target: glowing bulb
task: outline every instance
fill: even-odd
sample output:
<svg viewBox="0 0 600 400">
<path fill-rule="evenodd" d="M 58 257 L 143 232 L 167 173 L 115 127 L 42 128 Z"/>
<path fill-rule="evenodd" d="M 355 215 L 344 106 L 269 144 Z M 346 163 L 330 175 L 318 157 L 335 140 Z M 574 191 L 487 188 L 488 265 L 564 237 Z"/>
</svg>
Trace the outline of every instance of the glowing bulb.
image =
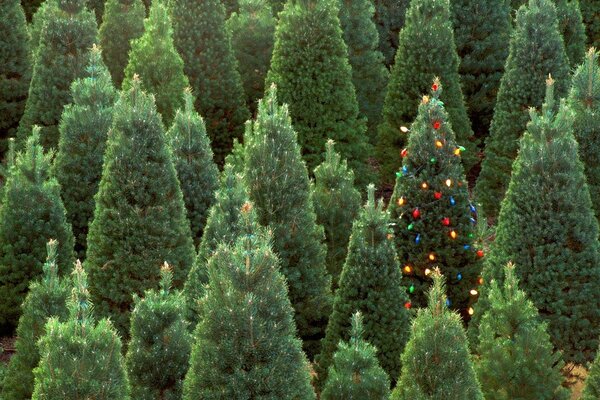
<svg viewBox="0 0 600 400">
<path fill-rule="evenodd" d="M 413 294 L 411 293 L 413 293 L 415 289 L 414 285 L 411 285 L 409 288 L 409 293 Z"/>
<path fill-rule="evenodd" d="M 406 199 L 404 197 L 400 197 L 397 201 L 398 206 L 402 206 L 406 203 Z"/>
<path fill-rule="evenodd" d="M 468 312 L 468 314 L 472 316 L 474 313 L 474 309 L 471 307 L 469 307 Z"/>
<path fill-rule="evenodd" d="M 412 305 L 411 302 L 406 302 L 404 305 L 404 306 L 406 309 L 410 309 Z"/>
<path fill-rule="evenodd" d="M 421 185 L 422 189 L 426 189 L 424 190 L 428 189 L 428 185 L 427 182 L 423 182 Z"/>
<path fill-rule="evenodd" d="M 387 235 L 387 239 L 390 240 L 394 239 L 393 238 L 393 234 L 389 233 Z"/>
<path fill-rule="evenodd" d="M 430 275 L 431 271 L 429 268 L 426 268 L 424 272 L 426 276 Z"/>
<path fill-rule="evenodd" d="M 454 151 L 454 155 L 459 156 L 460 156 L 460 152 L 461 152 L 459 148 L 456 148 Z"/>
<path fill-rule="evenodd" d="M 434 253 L 430 253 L 428 257 L 430 261 L 435 261 L 436 257 Z"/>
<path fill-rule="evenodd" d="M 478 281 L 479 285 L 482 285 L 484 283 L 484 279 L 481 277 L 479 277 Z"/>
<path fill-rule="evenodd" d="M 401 126 L 400 128 L 401 132 L 405 133 L 409 132 L 409 129 L 405 126 Z"/>
<path fill-rule="evenodd" d="M 444 145 L 443 144 L 440 140 L 436 140 L 435 143 L 436 147 L 440 148 Z"/>
<path fill-rule="evenodd" d="M 455 232 L 454 230 L 450 232 L 450 235 L 452 239 L 456 239 L 457 237 L 457 235 L 456 230 Z"/>
<path fill-rule="evenodd" d="M 470 293 L 472 296 L 477 296 L 478 292 L 476 289 L 472 289 L 471 288 Z"/>
<path fill-rule="evenodd" d="M 452 185 L 452 181 L 451 179 L 447 179 L 445 182 L 446 186 L 451 187 Z"/>
<path fill-rule="evenodd" d="M 410 273 L 412 270 L 411 266 L 407 265 L 405 265 L 404 270 L 406 273 Z"/>
</svg>

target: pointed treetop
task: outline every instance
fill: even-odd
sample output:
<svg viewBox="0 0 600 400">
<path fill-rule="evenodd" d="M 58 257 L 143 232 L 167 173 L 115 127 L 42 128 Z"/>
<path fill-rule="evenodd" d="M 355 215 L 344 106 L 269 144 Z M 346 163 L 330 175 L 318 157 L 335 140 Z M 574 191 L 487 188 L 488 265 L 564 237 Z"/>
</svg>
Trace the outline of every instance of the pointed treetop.
<svg viewBox="0 0 600 400">
<path fill-rule="evenodd" d="M 24 152 L 18 152 L 16 159 L 16 165 L 22 174 L 33 183 L 40 184 L 47 178 L 50 165 L 50 160 L 53 154 L 52 150 L 48 154 L 44 154 L 43 147 L 40 143 L 40 126 L 36 125 L 33 126 L 31 135 L 27 139 L 27 140 Z"/>
<path fill-rule="evenodd" d="M 504 268 L 505 279 L 504 284 L 504 292 L 507 300 L 511 301 L 517 294 L 519 290 L 518 283 L 518 279 L 515 270 L 515 265 L 510 261 Z"/>
<path fill-rule="evenodd" d="M 527 125 L 527 132 L 531 133 L 536 138 L 543 141 L 549 141 L 561 136 L 566 132 L 570 131 L 573 120 L 573 113 L 567 105 L 564 99 L 561 99 L 558 111 L 556 111 L 554 92 L 555 82 L 550 75 L 546 81 L 546 92 L 545 99 L 540 114 L 532 107 L 529 111 L 531 121 Z"/>
<path fill-rule="evenodd" d="M 440 269 L 436 267 L 431 274 L 433 280 L 433 284 L 430 289 L 428 295 L 428 305 L 429 309 L 434 316 L 439 316 L 443 314 L 446 309 L 446 298 L 445 277 L 441 273 Z"/>
<path fill-rule="evenodd" d="M 160 284 L 161 294 L 168 295 L 170 290 L 172 286 L 173 274 L 172 267 L 165 261 L 161 268 L 160 273 L 161 279 Z"/>
<path fill-rule="evenodd" d="M 363 316 L 360 311 L 356 311 L 352 316 L 351 323 L 351 343 L 354 347 L 358 347 L 363 338 L 364 332 L 363 320 Z"/>
<path fill-rule="evenodd" d="M 369 204 L 373 206 L 374 208 L 375 204 L 375 185 L 371 183 L 367 187 L 367 204 Z"/>
<path fill-rule="evenodd" d="M 442 86 L 440 80 L 440 78 L 436 76 L 433 81 L 431 88 L 431 93 L 434 98 L 439 99 L 440 96 L 442 92 Z"/>
<path fill-rule="evenodd" d="M 184 90 L 184 95 L 183 93 L 185 105 L 185 111 L 186 113 L 190 113 L 195 111 L 194 104 L 195 99 L 192 93 L 192 88 L 188 86 Z"/>
<path fill-rule="evenodd" d="M 43 266 L 43 279 L 47 285 L 52 285 L 58 281 L 58 266 L 56 261 L 57 257 L 58 247 L 58 241 L 52 238 L 47 244 L 47 259 Z"/>
<path fill-rule="evenodd" d="M 73 288 L 71 298 L 68 305 L 70 316 L 73 319 L 81 326 L 83 334 L 86 325 L 93 324 L 92 304 L 90 300 L 90 295 L 88 290 L 87 275 L 82 266 L 81 262 L 77 259 L 72 274 Z"/>
<path fill-rule="evenodd" d="M 571 96 L 583 103 L 584 106 L 590 108 L 597 108 L 600 103 L 600 67 L 598 64 L 599 53 L 592 46 L 586 54 L 583 64 L 579 66 L 573 76 L 572 94 Z"/>
</svg>

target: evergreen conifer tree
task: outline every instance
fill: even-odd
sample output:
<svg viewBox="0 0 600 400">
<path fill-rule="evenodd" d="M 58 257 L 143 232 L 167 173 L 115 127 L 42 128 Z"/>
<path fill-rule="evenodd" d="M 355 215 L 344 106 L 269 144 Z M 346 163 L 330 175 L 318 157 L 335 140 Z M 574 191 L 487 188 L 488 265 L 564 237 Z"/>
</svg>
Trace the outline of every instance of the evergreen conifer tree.
<svg viewBox="0 0 600 400">
<path fill-rule="evenodd" d="M 367 131 L 371 144 L 375 144 L 377 128 L 380 122 L 381 115 L 389 74 L 384 62 L 384 58 L 379 48 L 379 38 L 377 28 L 373 18 L 375 9 L 372 0 L 340 0 L 339 14 L 344 40 L 348 48 L 348 57 L 352 72 L 352 81 L 356 90 L 356 95 L 360 112 L 367 120 Z"/>
<path fill-rule="evenodd" d="M 584 391 L 583 391 L 581 400 L 596 400 L 600 399 L 600 351 L 598 351 L 595 359 L 589 370 L 588 375 L 586 379 Z"/>
<path fill-rule="evenodd" d="M 350 322 L 353 312 L 360 311 L 365 317 L 365 330 L 364 339 L 377 348 L 379 363 L 394 382 L 400 374 L 400 357 L 408 338 L 409 322 L 409 313 L 405 307 L 408 300 L 405 289 L 401 284 L 402 276 L 396 255 L 393 235 L 389 226 L 389 215 L 383 208 L 383 201 L 375 202 L 375 187 L 371 184 L 368 189 L 368 199 L 358 218 L 353 225 L 346 261 L 340 280 L 340 286 L 335 295 L 333 311 L 328 324 L 326 334 L 318 360 L 317 372 L 319 385 L 323 385 L 327 378 L 327 372 L 332 362 L 333 356 L 340 341 L 347 341 L 350 336 Z"/>
<path fill-rule="evenodd" d="M 60 188 L 58 182 L 49 173 L 52 153 L 44 153 L 39 141 L 39 127 L 34 127 L 32 134 L 27 140 L 25 151 L 18 154 L 15 163 L 10 169 L 8 178 L 4 188 L 2 204 L 0 211 L 0 297 L 0 331 L 10 332 L 17 322 L 21 313 L 20 306 L 25 297 L 30 281 L 40 275 L 47 255 L 46 244 L 50 238 L 58 240 L 57 262 L 59 266 L 59 276 L 67 271 L 73 260 L 73 237 L 71 227 L 67 222 L 65 209 L 60 197 Z"/>
<path fill-rule="evenodd" d="M 244 174 L 249 190 L 250 199 L 255 203 L 260 224 L 269 227 L 273 232 L 274 241 L 273 246 L 281 261 L 281 271 L 287 278 L 291 303 L 294 307 L 297 327 L 305 349 L 311 359 L 318 351 L 319 341 L 324 335 L 328 317 L 331 310 L 331 278 L 327 273 L 325 261 L 326 253 L 323 228 L 317 224 L 306 165 L 303 161 L 297 141 L 297 136 L 292 126 L 287 106 L 278 106 L 277 91 L 274 84 L 269 90 L 265 98 L 259 102 L 257 121 L 248 124 L 244 138 L 245 158 L 245 167 Z"/>
<path fill-rule="evenodd" d="M 432 273 L 433 284 L 428 294 L 428 307 L 419 310 L 412 324 L 411 336 L 402 355 L 402 372 L 398 383 L 389 400 L 429 399 L 434 400 L 480 400 L 484 399 L 469 352 L 466 334 L 459 315 L 449 310 L 446 303 L 444 278 L 437 269 Z"/>
<path fill-rule="evenodd" d="M 124 78 L 124 71 L 128 63 L 130 49 L 132 41 L 139 38 L 144 32 L 144 19 L 146 15 L 146 10 L 144 4 L 141 0 L 107 0 L 105 6 L 105 10 L 102 23 L 99 29 L 99 39 L 103 52 L 103 57 L 112 77 L 115 87 L 120 88 Z"/>
<path fill-rule="evenodd" d="M 134 77 L 130 90 L 121 93 L 120 98 L 115 105 L 113 120 L 105 154 L 101 181 L 95 198 L 96 204 L 94 219 L 89 227 L 86 266 L 92 280 L 90 289 L 99 316 L 110 316 L 123 336 L 129 332 L 129 316 L 133 293 L 141 295 L 146 290 L 157 286 L 160 267 L 166 260 L 174 269 L 174 287 L 181 287 L 192 264 L 195 253 L 189 223 L 186 219 L 184 202 L 160 117 L 156 110 L 153 96 L 143 92 L 138 78 Z"/>
<path fill-rule="evenodd" d="M 477 139 L 484 139 L 488 135 L 501 78 L 504 71 L 505 62 L 508 55 L 508 46 L 512 25 L 510 4 L 505 0 L 480 1 L 462 0 L 453 0 L 451 3 L 455 40 L 460 62 L 459 70 L 464 97 L 474 134 Z"/>
<path fill-rule="evenodd" d="M 354 186 L 354 172 L 347 167 L 346 159 L 342 161 L 340 155 L 334 151 L 334 140 L 329 140 L 326 144 L 326 151 L 325 160 L 314 170 L 315 181 L 312 187 L 312 195 L 318 224 L 324 227 L 327 249 L 326 265 L 329 273 L 332 277 L 333 288 L 337 287 L 340 274 L 346 257 L 348 244 L 353 222 L 358 214 L 361 204 L 360 192 Z"/>
<path fill-rule="evenodd" d="M 287 295 L 286 281 L 280 270 L 277 256 L 271 249 L 269 234 L 256 223 L 256 218 L 251 203 L 244 203 L 240 218 L 240 235 L 233 245 L 221 244 L 210 259 L 208 269 L 209 283 L 206 295 L 199 303 L 204 317 L 196 328 L 189 371 L 184 382 L 184 400 L 204 398 L 250 399 L 254 398 L 277 399 L 316 399 L 310 383 L 309 366 L 301 347 L 301 341 L 297 339 L 293 318 L 293 309 Z"/>
<path fill-rule="evenodd" d="M 559 23 L 559 29 L 563 37 L 565 48 L 571 70 L 574 69 L 583 61 L 586 50 L 586 33 L 578 0 L 554 0 L 557 10 L 557 15 Z"/>
<path fill-rule="evenodd" d="M 37 9 L 33 15 L 31 22 L 28 27 L 29 32 L 30 36 L 30 50 L 32 53 L 32 64 L 35 60 L 36 54 L 38 47 L 39 49 L 40 38 L 42 35 L 42 31 L 44 24 L 47 19 L 47 15 L 51 14 L 51 10 L 58 7 L 58 3 L 55 1 L 44 1 Z"/>
<path fill-rule="evenodd" d="M 68 304 L 69 318 L 64 324 L 55 317 L 50 318 L 45 327 L 45 333 L 39 341 L 41 359 L 38 367 L 34 369 L 35 382 L 32 400 L 58 399 L 71 400 L 87 399 L 108 400 L 129 400 L 129 385 L 121 349 L 121 341 L 110 320 L 104 318 L 96 324 L 93 315 L 93 306 L 89 299 L 86 274 L 78 260 L 73 272 L 73 290 Z"/>
<path fill-rule="evenodd" d="M 589 46 L 600 47 L 600 18 L 598 17 L 600 14 L 600 4 L 595 0 L 579 0 L 580 8 L 587 35 L 587 42 Z"/>
<path fill-rule="evenodd" d="M 384 370 L 379 366 L 376 355 L 377 349 L 363 339 L 364 331 L 362 313 L 356 312 L 352 317 L 351 337 L 349 342 L 340 342 L 333 358 L 333 363 L 329 370 L 328 377 L 320 399 L 327 400 L 365 399 L 378 400 L 388 400 L 390 392 L 390 381 Z"/>
<path fill-rule="evenodd" d="M 116 99 L 116 92 L 109 73 L 103 62 L 100 49 L 94 45 L 90 53 L 86 76 L 74 81 L 71 88 L 73 103 L 64 108 L 59 127 L 60 136 L 58 146 L 58 153 L 53 164 L 53 172 L 61 186 L 61 194 L 67 213 L 67 220 L 71 224 L 75 241 L 75 251 L 80 259 L 84 259 L 88 227 L 95 209 L 94 196 L 97 191 L 102 171 L 103 157 L 108 131 L 112 122 L 113 106 Z"/>
<path fill-rule="evenodd" d="M 562 350 L 565 362 L 581 363 L 592 361 L 600 333 L 600 267 L 598 235 L 598 223 L 594 215 L 591 201 L 572 128 L 572 111 L 562 102 L 559 111 L 555 112 L 553 81 L 549 79 L 545 103 L 540 113 L 530 110 L 531 120 L 521 141 L 519 154 L 514 164 L 511 180 L 499 216 L 495 239 L 484 267 L 482 294 L 487 291 L 487 285 L 494 278 L 500 286 L 503 282 L 502 269 L 507 262 L 513 261 L 523 289 L 538 309 L 543 320 L 548 322 L 548 330 L 555 348 Z M 485 294 L 478 300 L 470 329 L 474 340 L 480 317 L 491 307 Z"/>
<path fill-rule="evenodd" d="M 32 59 L 27 24 L 24 12 L 18 0 L 5 0 L 0 3 L 0 32 L 3 32 L 0 36 L 0 155 L 4 154 L 7 149 L 9 137 L 14 137 L 25 107 L 31 75 L 31 67 Z"/>
<path fill-rule="evenodd" d="M 401 165 L 400 150 L 406 146 L 407 138 L 406 132 L 402 128 L 412 122 L 416 116 L 420 97 L 426 92 L 435 76 L 439 77 L 446 87 L 441 98 L 447 111 L 456 136 L 456 141 L 467 150 L 462 160 L 467 172 L 475 162 L 475 144 L 470 122 L 468 118 L 460 86 L 459 61 L 454 40 L 450 11 L 449 0 L 412 1 L 406 13 L 406 24 L 400 34 L 400 41 L 385 100 L 382 121 L 379 131 L 378 148 L 378 158 L 381 164 L 380 173 L 382 182 L 386 184 L 393 182 L 394 174 Z"/>
<path fill-rule="evenodd" d="M 47 319 L 54 316 L 64 323 L 68 315 L 66 303 L 70 292 L 71 286 L 67 279 L 59 279 L 58 272 L 57 257 L 58 243 L 54 240 L 50 240 L 47 245 L 47 252 L 48 256 L 46 262 L 43 266 L 43 275 L 41 279 L 33 282 L 30 286 L 29 291 L 22 306 L 23 313 L 19 321 L 17 329 L 17 339 L 15 343 L 16 352 L 11 358 L 7 370 L 6 376 L 0 389 L 0 397 L 4 400 L 23 400 L 30 399 L 32 395 L 34 382 L 33 369 L 39 364 L 40 356 L 37 341 L 44 334 L 44 330 Z"/>
<path fill-rule="evenodd" d="M 134 75 L 139 75 L 143 89 L 155 95 L 157 111 L 161 114 L 166 126 L 170 126 L 177 109 L 183 107 L 184 101 L 182 94 L 189 83 L 183 71 L 183 61 L 174 46 L 171 20 L 166 7 L 161 1 L 157 0 L 151 4 L 149 16 L 144 22 L 144 32 L 142 36 L 132 41 L 128 64 L 124 72 L 123 91 L 131 88 Z"/>
<path fill-rule="evenodd" d="M 472 292 L 477 285 L 481 268 L 478 259 L 483 256 L 482 250 L 475 249 L 475 224 L 477 216 L 475 207 L 470 203 L 466 180 L 460 160 L 462 148 L 456 144 L 454 132 L 442 102 L 443 95 L 441 83 L 436 79 L 431 87 L 431 96 L 424 96 L 419 106 L 417 118 L 411 126 L 408 144 L 402 153 L 404 159 L 402 169 L 396 175 L 396 183 L 389 207 L 394 225 L 398 255 L 409 289 L 411 306 L 426 306 L 426 293 L 431 281 L 431 272 L 437 264 L 443 266 L 442 272 L 448 283 L 448 304 L 468 319 L 468 310 L 473 298 Z"/>
<path fill-rule="evenodd" d="M 388 67 L 393 66 L 396 51 L 398 47 L 398 40 L 400 31 L 404 25 L 406 10 L 409 6 L 410 0 L 374 0 L 375 10 L 374 18 L 379 32 L 379 48 L 385 58 L 385 62 Z"/>
<path fill-rule="evenodd" d="M 255 115 L 258 101 L 264 94 L 265 78 L 269 67 L 273 49 L 276 20 L 273 16 L 267 0 L 240 0 L 239 12 L 232 14 L 226 23 L 231 36 L 232 49 L 237 60 L 245 95 L 246 103 L 252 115 Z"/>
<path fill-rule="evenodd" d="M 348 51 L 343 39 L 343 34 L 338 16 L 338 0 L 289 0 L 280 14 L 275 36 L 275 45 L 270 69 L 267 76 L 267 84 L 276 83 L 282 104 L 288 104 L 289 110 L 303 155 L 311 172 L 320 163 L 327 138 L 335 140 L 339 152 L 355 172 L 358 186 L 366 185 L 370 180 L 370 171 L 365 161 L 370 153 L 365 121 L 359 117 L 359 110 L 355 92 L 352 82 L 352 72 L 348 59 Z"/>
<path fill-rule="evenodd" d="M 250 117 L 244 98 L 244 91 L 235 56 L 232 49 L 230 36 L 225 25 L 225 8 L 220 0 L 169 0 L 174 29 L 174 43 L 184 62 L 184 71 L 189 79 L 193 92 L 197 95 L 195 107 L 205 120 L 208 134 L 212 144 L 216 164 L 223 165 L 225 156 L 231 151 L 234 138 L 241 138 L 245 121 Z"/>
<path fill-rule="evenodd" d="M 485 155 L 476 188 L 477 199 L 482 205 L 486 215 L 493 218 L 497 217 L 500 205 L 510 179 L 511 167 L 518 150 L 518 140 L 525 130 L 528 119 L 528 107 L 539 107 L 544 99 L 543 82 L 550 73 L 557 81 L 556 93 L 560 97 L 566 96 L 569 80 L 569 68 L 563 42 L 558 27 L 555 7 L 551 0 L 529 0 L 528 5 L 520 8 L 517 13 L 516 24 L 510 41 L 509 54 L 501 81 L 489 135 L 486 140 Z"/>
<path fill-rule="evenodd" d="M 131 340 L 128 345 L 126 364 L 131 386 L 131 398 L 141 400 L 152 400 L 156 399 L 173 400 L 181 400 L 183 380 L 187 371 L 191 346 L 191 336 L 184 321 L 185 303 L 183 297 L 179 291 L 171 291 L 172 277 L 172 271 L 166 262 L 161 269 L 160 291 L 150 290 L 145 293 L 145 297 L 141 299 L 135 296 L 135 307 L 131 316 Z"/>
<path fill-rule="evenodd" d="M 35 53 L 35 58 L 26 106 L 17 131 L 17 136 L 21 148 L 25 145 L 27 136 L 31 133 L 33 125 L 41 126 L 40 140 L 45 149 L 56 148 L 59 139 L 58 125 L 64 106 L 72 101 L 70 90 L 72 81 L 83 76 L 89 59 L 88 52 L 97 39 L 97 26 L 94 14 L 85 7 L 86 0 L 47 0 L 56 4 L 46 8 L 42 21 L 42 28 L 39 34 L 39 44 Z"/>
<path fill-rule="evenodd" d="M 479 332 L 479 344 L 477 350 L 478 357 L 475 365 L 485 398 L 489 400 L 507 400 L 512 399 L 535 400 L 550 400 L 569 399 L 569 392 L 561 386 L 562 380 L 561 368 L 564 364 L 559 353 L 554 352 L 544 323 L 539 318 L 536 308 L 523 291 L 518 288 L 519 282 L 514 270 L 514 265 L 509 263 L 503 268 L 504 282 L 501 288 L 495 280 L 491 282 L 488 293 L 490 307 L 482 317 Z"/>
<path fill-rule="evenodd" d="M 586 179 L 597 218 L 600 218 L 600 156 L 598 150 L 600 143 L 600 66 L 598 60 L 598 53 L 593 49 L 589 49 L 583 64 L 577 68 L 573 76 L 573 82 L 568 101 L 570 107 L 574 113 L 573 130 L 579 146 L 579 156 L 584 164 Z"/>
</svg>

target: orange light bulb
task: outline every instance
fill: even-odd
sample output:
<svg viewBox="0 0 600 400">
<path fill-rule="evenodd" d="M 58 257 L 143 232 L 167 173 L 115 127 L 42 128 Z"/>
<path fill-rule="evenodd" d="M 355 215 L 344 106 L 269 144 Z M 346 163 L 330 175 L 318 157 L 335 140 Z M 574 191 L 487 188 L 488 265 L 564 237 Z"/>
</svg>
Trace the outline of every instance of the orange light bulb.
<svg viewBox="0 0 600 400">
<path fill-rule="evenodd" d="M 411 266 L 407 265 L 405 265 L 404 270 L 406 273 L 410 273 L 412 270 Z"/>
<path fill-rule="evenodd" d="M 456 230 L 455 232 L 454 230 L 450 232 L 450 235 L 452 239 L 456 239 L 457 237 L 457 235 Z"/>
<path fill-rule="evenodd" d="M 436 257 L 434 253 L 430 253 L 428 257 L 430 261 L 435 261 Z"/>
<path fill-rule="evenodd" d="M 443 143 L 439 140 L 436 140 L 435 143 L 436 147 L 440 148 L 443 147 Z"/>
<path fill-rule="evenodd" d="M 403 206 L 406 202 L 405 198 L 404 197 L 400 197 L 397 202 L 397 203 L 399 206 Z"/>
</svg>

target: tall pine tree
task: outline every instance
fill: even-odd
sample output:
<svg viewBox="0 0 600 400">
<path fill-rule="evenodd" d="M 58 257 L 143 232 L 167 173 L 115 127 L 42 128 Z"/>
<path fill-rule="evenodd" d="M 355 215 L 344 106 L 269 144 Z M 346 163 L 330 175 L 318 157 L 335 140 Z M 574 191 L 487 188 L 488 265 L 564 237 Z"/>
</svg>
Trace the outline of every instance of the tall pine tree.
<svg viewBox="0 0 600 400">
<path fill-rule="evenodd" d="M 396 51 L 398 47 L 398 40 L 400 31 L 404 25 L 406 10 L 409 6 L 410 0 L 374 0 L 375 11 L 374 18 L 377 26 L 379 39 L 379 48 L 385 58 L 385 62 L 388 67 L 393 66 Z"/>
</svg>

